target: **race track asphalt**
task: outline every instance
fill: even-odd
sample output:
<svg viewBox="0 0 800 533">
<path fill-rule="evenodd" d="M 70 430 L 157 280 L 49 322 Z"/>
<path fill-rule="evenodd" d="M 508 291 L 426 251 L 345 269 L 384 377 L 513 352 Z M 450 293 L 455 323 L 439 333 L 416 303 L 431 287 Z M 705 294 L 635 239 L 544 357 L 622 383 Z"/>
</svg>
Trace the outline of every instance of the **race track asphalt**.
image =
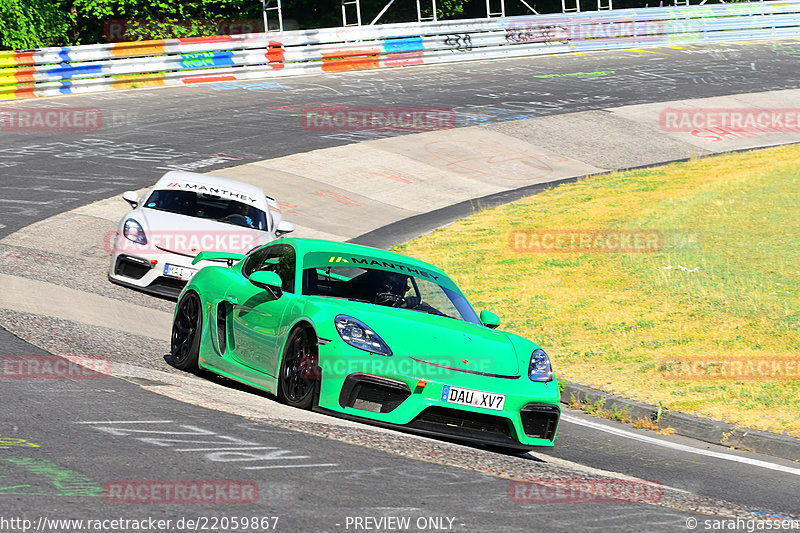
<svg viewBox="0 0 800 533">
<path fill-rule="evenodd" d="M 388 453 L 368 440 L 386 437 L 331 426 L 315 435 L 171 400 L 116 377 L 92 380 L 3 380 L 0 384 L 0 438 L 22 438 L 40 446 L 0 449 L 0 517 L 100 518 L 157 516 L 174 519 L 191 514 L 211 516 L 280 516 L 280 531 L 345 531 L 347 516 L 455 516 L 454 531 L 606 530 L 637 531 L 683 531 L 693 509 L 732 514 L 748 511 L 800 515 L 798 463 L 738 452 L 674 436 L 662 438 L 665 442 L 777 464 L 778 470 L 648 443 L 573 422 L 563 423 L 555 449 L 542 451 L 540 461 L 505 456 L 463 446 L 398 436 L 397 445 L 409 453 Z M 5 103 L 9 106 L 90 107 L 101 109 L 105 121 L 101 130 L 85 132 L 0 132 L 0 238 L 43 218 L 150 183 L 169 169 L 207 171 L 294 153 L 378 138 L 386 132 L 313 131 L 303 127 L 304 109 L 336 106 L 356 108 L 405 107 L 452 108 L 461 127 L 547 115 L 677 99 L 799 88 L 800 76 L 795 41 L 785 41 L 568 55 L 246 82 L 236 82 L 154 90 L 148 89 Z M 44 460 L 100 487 L 113 480 L 242 479 L 259 483 L 259 505 L 184 506 L 107 504 L 102 498 L 61 496 L 53 478 L 21 467 L 18 458 Z M 653 505 L 629 503 L 516 503 L 509 496 L 509 480 L 485 472 L 571 477 L 600 475 L 594 468 L 654 481 L 698 496 L 687 500 L 673 493 Z M 147 427 L 154 432 L 186 423 L 232 439 L 243 439 L 303 459 L 279 461 L 280 469 L 244 470 L 241 466 L 276 466 L 271 460 L 212 460 L 206 452 L 175 451 L 181 447 L 143 442 L 134 432 L 116 436 L 84 421 L 160 421 Z M 0 355 L 43 354 L 41 350 L 0 329 Z M 570 412 L 571 417 L 634 433 L 630 428 Z M 442 458 L 452 454 L 465 464 L 455 468 Z M 256 395 L 254 401 L 275 401 L 265 395 Z"/>
</svg>

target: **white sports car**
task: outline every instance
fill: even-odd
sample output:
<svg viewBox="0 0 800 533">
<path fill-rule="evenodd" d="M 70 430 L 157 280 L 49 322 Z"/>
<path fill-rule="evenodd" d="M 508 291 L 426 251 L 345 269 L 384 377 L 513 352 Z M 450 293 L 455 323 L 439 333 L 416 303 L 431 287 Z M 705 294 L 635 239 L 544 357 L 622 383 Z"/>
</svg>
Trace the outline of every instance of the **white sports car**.
<svg viewBox="0 0 800 533">
<path fill-rule="evenodd" d="M 167 173 L 141 198 L 133 191 L 125 192 L 121 197 L 133 207 L 121 219 L 111 247 L 112 255 L 108 277 L 111 282 L 167 297 L 177 297 L 183 287 L 196 271 L 209 263 L 204 261 L 192 266 L 193 258 L 201 251 L 210 251 L 245 254 L 251 250 L 294 230 L 294 225 L 283 220 L 278 204 L 258 187 L 218 177 L 196 173 L 172 171 Z"/>
</svg>

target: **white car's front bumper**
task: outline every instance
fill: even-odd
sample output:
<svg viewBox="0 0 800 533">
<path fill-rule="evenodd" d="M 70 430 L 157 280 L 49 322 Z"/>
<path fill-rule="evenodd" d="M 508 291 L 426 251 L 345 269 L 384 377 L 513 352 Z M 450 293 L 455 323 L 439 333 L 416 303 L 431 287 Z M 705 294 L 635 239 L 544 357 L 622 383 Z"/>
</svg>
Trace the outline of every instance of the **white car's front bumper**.
<svg viewBox="0 0 800 533">
<path fill-rule="evenodd" d="M 180 293 L 183 287 L 203 264 L 191 265 L 194 258 L 165 251 L 153 252 L 151 247 L 143 246 L 143 253 L 138 253 L 127 244 L 125 251 L 120 251 L 115 247 L 112 257 L 108 277 L 111 282 L 169 298 L 176 298 Z"/>
</svg>

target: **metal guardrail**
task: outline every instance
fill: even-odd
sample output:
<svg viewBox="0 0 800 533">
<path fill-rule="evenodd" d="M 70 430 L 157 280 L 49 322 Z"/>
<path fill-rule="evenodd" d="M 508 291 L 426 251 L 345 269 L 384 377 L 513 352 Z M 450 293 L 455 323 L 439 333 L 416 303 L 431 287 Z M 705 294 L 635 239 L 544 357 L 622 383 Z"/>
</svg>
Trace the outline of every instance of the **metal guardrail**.
<svg viewBox="0 0 800 533">
<path fill-rule="evenodd" d="M 790 0 L 701 6 L 652 8 L 438 22 L 394 24 L 293 31 L 280 33 L 250 34 L 47 48 L 35 50 L 0 52 L 0 99 L 92 92 L 140 87 L 251 79 L 302 74 L 526 56 L 567 52 L 774 38 L 800 37 L 800 0 Z"/>
</svg>

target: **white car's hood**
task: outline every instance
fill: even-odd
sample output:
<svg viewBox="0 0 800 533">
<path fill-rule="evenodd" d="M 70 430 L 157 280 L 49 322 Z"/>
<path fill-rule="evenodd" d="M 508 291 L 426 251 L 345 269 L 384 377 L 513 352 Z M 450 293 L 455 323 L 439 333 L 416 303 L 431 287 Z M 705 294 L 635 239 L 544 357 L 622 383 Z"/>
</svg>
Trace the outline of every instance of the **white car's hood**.
<svg viewBox="0 0 800 533">
<path fill-rule="evenodd" d="M 144 208 L 132 211 L 129 217 L 138 221 L 143 227 L 149 243 L 163 250 L 185 255 L 194 256 L 201 251 L 212 251 L 238 253 L 246 253 L 255 247 L 274 240 L 268 232 L 211 220 Z"/>
</svg>

